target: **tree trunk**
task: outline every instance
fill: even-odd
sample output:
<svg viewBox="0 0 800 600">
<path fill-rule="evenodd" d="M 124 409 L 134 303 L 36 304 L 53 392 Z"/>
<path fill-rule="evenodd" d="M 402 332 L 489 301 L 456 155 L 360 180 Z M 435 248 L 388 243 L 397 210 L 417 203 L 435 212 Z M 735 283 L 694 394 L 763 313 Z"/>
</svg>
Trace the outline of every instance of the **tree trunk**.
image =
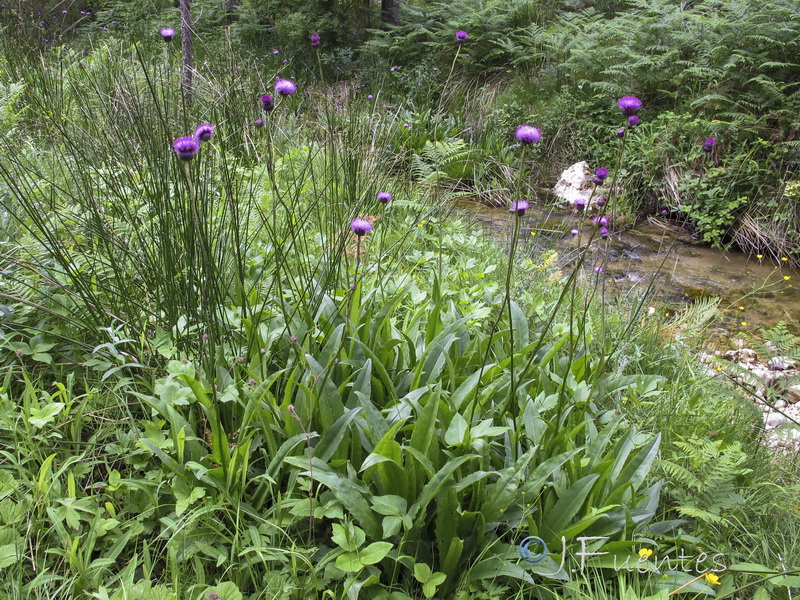
<svg viewBox="0 0 800 600">
<path fill-rule="evenodd" d="M 192 37 L 191 0 L 180 0 L 181 24 L 182 64 L 182 75 L 181 84 L 185 102 L 188 108 L 192 107 L 193 93 L 192 81 L 193 75 L 193 41 Z"/>
<path fill-rule="evenodd" d="M 383 23 L 391 25 L 400 25 L 400 0 L 381 0 L 381 18 Z"/>
</svg>

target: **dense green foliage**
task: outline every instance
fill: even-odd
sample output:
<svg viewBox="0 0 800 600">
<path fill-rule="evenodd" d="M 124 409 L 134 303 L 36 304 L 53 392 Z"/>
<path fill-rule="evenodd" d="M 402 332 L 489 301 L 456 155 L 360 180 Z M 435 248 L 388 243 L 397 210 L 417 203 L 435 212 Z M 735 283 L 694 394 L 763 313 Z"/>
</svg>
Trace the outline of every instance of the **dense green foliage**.
<svg viewBox="0 0 800 600">
<path fill-rule="evenodd" d="M 231 14 L 220 1 L 196 0 L 197 66 L 193 104 L 181 93 L 179 47 L 158 39 L 157 26 L 178 23 L 175 8 L 159 2 L 70 3 L 65 16 L 38 23 L 57 3 L 22 2 L 0 16 L 7 32 L 19 18 L 28 28 L 6 38 L 0 68 L 0 202 L 2 206 L 0 297 L 0 596 L 21 598 L 343 598 L 613 598 L 665 600 L 668 595 L 789 598 L 797 565 L 797 466 L 774 461 L 759 439 L 760 418 L 746 392 L 709 375 L 691 354 L 718 305 L 700 301 L 674 320 L 646 313 L 644 299 L 611 299 L 589 247 L 606 248 L 595 229 L 580 220 L 574 260 L 564 265 L 555 252 L 536 253 L 519 237 L 524 214 L 513 216 L 505 249 L 454 211 L 454 200 L 467 193 L 496 200 L 526 196 L 566 160 L 585 158 L 614 167 L 609 210 L 637 210 L 676 173 L 673 213 L 684 212 L 713 240 L 751 209 L 749 186 L 778 189 L 792 166 L 790 146 L 759 141 L 763 132 L 791 128 L 791 114 L 743 122 L 741 111 L 717 112 L 709 98 L 687 117 L 704 86 L 683 90 L 677 58 L 660 61 L 640 49 L 653 44 L 702 54 L 702 48 L 664 36 L 702 34 L 676 24 L 709 17 L 698 6 L 679 11 L 669 3 L 602 2 L 594 8 L 524 2 L 406 7 L 407 25 L 383 36 L 362 3 L 336 5 L 311 1 L 294 14 L 287 3 L 242 2 Z M 611 139 L 620 116 L 613 103 L 624 92 L 645 97 L 644 124 L 621 141 Z M 731 35 L 730 22 L 754 30 L 781 5 L 721 16 L 712 45 Z M 180 160 L 170 145 L 202 123 L 212 123 L 216 131 L 191 160 Z M 513 128 L 524 120 L 542 125 L 546 142 L 529 148 L 513 141 Z M 538 563 L 523 561 L 518 544 L 532 535 L 545 541 L 551 553 Z M 702 556 L 689 571 L 641 558 L 644 547 L 661 556 Z M 304 28 L 318 30 L 341 45 L 312 52 Z M 295 76 L 300 90 L 284 97 L 272 92 L 274 78 Z M 769 339 L 791 356 L 797 341 L 778 327 Z M 711 132 L 721 140 L 708 162 L 696 145 Z M 453 30 L 469 28 L 471 46 L 454 46 Z M 349 227 L 354 218 L 368 219 L 372 230 L 359 236 Z M 722 555 L 721 586 L 704 576 Z M 592 51 L 612 68 L 604 75 L 590 66 Z M 274 110 L 263 111 L 258 98 L 267 91 L 275 96 Z M 729 186 L 745 196 L 730 213 Z M 786 170 L 772 174 L 769 160 L 782 160 Z M 394 195 L 387 205 L 375 200 L 381 190 Z M 790 51 L 794 40 L 770 33 Z M 742 79 L 719 94 L 738 94 Z M 796 16 L 781 12 L 790 31 Z"/>
</svg>

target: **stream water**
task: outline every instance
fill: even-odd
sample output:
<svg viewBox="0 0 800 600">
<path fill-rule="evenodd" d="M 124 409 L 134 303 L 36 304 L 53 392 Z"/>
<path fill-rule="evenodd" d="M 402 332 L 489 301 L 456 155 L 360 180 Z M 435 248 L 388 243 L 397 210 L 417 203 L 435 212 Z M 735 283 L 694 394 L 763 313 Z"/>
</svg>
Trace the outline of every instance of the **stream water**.
<svg viewBox="0 0 800 600">
<path fill-rule="evenodd" d="M 668 312 L 703 297 L 720 297 L 721 318 L 714 322 L 709 333 L 718 346 L 725 346 L 744 332 L 759 338 L 759 329 L 769 329 L 782 320 L 794 334 L 800 335 L 800 273 L 785 266 L 734 251 L 724 251 L 697 244 L 686 230 L 668 219 L 650 217 L 631 227 L 611 228 L 608 244 L 596 234 L 590 254 L 583 266 L 590 274 L 595 265 L 603 264 L 607 286 L 620 292 L 643 292 L 653 283 L 653 293 L 647 304 Z M 531 207 L 523 218 L 521 238 L 530 257 L 554 249 L 558 251 L 560 269 L 567 271 L 575 264 L 578 256 L 579 238 L 570 234 L 571 228 L 580 228 L 584 246 L 594 226 L 590 219 L 579 219 L 575 213 L 540 207 Z M 494 208 L 475 202 L 459 202 L 458 207 L 494 236 L 509 243 L 512 233 L 514 216 L 504 208 Z"/>
</svg>

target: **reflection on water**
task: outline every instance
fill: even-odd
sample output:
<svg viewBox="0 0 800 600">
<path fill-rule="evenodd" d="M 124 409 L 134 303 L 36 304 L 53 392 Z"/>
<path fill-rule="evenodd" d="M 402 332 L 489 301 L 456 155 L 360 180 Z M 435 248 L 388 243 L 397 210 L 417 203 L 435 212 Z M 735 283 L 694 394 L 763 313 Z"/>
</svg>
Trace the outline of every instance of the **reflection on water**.
<svg viewBox="0 0 800 600">
<path fill-rule="evenodd" d="M 794 333 L 800 335 L 800 273 L 786 267 L 759 260 L 737 251 L 724 251 L 694 244 L 689 236 L 672 222 L 664 219 L 652 219 L 638 224 L 634 230 L 612 231 L 607 244 L 596 235 L 592 245 L 591 254 L 584 263 L 587 270 L 599 264 L 604 265 L 606 281 L 621 291 L 645 291 L 653 281 L 654 291 L 652 303 L 672 304 L 689 302 L 704 296 L 720 297 L 723 320 L 717 326 L 716 337 L 734 336 L 743 331 L 755 334 L 759 328 L 768 328 L 783 320 Z M 524 216 L 521 239 L 525 240 L 530 253 L 535 254 L 554 248 L 558 250 L 562 269 L 568 269 L 577 259 L 578 241 L 568 232 L 574 227 L 580 227 L 584 245 L 593 226 L 590 219 L 579 221 L 574 213 L 532 207 Z M 509 240 L 514 216 L 503 208 L 493 208 L 473 202 L 460 202 L 458 206 L 499 239 Z"/>
</svg>

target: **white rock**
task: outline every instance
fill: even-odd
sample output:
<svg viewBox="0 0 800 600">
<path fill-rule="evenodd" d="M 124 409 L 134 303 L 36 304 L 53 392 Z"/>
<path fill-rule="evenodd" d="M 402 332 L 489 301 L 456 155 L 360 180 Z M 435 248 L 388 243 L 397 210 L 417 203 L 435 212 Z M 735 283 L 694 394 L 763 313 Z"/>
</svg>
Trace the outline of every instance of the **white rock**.
<svg viewBox="0 0 800 600">
<path fill-rule="evenodd" d="M 757 360 L 757 356 L 754 350 L 747 348 L 742 348 L 725 352 L 724 358 L 734 362 L 747 363 L 752 363 Z"/>
<path fill-rule="evenodd" d="M 589 202 L 594 186 L 592 182 L 593 174 L 585 160 L 572 165 L 563 172 L 560 179 L 554 188 L 554 194 L 558 197 L 564 199 L 571 207 L 577 199 L 583 199 L 589 209 Z M 598 196 L 592 199 L 594 201 Z"/>
<path fill-rule="evenodd" d="M 775 428 L 787 422 L 786 417 L 779 413 L 775 412 L 771 412 L 766 416 L 765 420 L 765 424 L 767 428 Z"/>
<path fill-rule="evenodd" d="M 798 364 L 796 360 L 786 356 L 779 356 L 771 358 L 768 362 L 768 366 L 769 366 L 776 370 L 782 371 L 796 368 Z"/>
</svg>

